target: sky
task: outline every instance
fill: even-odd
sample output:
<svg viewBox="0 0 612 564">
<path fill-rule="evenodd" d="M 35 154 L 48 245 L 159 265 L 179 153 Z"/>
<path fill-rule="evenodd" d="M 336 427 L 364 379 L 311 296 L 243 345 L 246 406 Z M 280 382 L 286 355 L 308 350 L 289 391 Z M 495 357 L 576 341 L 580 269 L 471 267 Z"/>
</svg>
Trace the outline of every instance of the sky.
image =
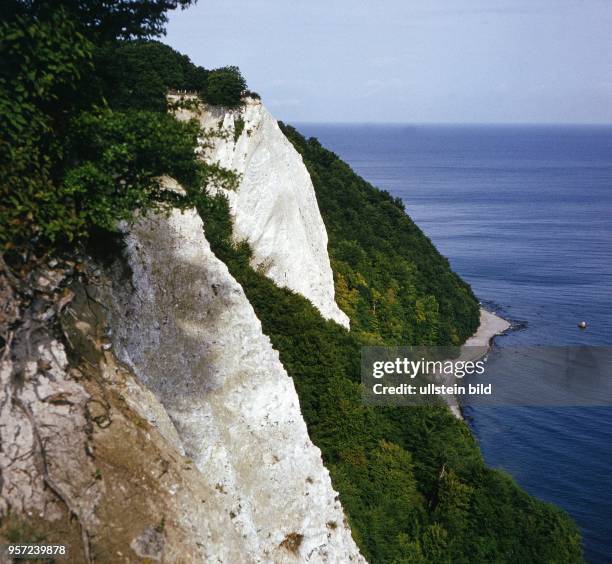
<svg viewBox="0 0 612 564">
<path fill-rule="evenodd" d="M 231 64 L 239 66 L 253 91 L 257 91 L 276 118 L 293 122 L 499 123 L 612 123 L 612 0 L 200 0 L 194 7 L 171 13 L 165 42 L 208 69 Z"/>
</svg>

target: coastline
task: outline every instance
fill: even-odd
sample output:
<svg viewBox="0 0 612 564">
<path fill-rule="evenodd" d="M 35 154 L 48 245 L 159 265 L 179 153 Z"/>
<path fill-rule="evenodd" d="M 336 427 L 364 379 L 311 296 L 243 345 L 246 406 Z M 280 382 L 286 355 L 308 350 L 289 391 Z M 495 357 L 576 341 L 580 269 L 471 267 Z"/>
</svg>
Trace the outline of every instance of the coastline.
<svg viewBox="0 0 612 564">
<path fill-rule="evenodd" d="M 495 337 L 504 333 L 511 327 L 511 323 L 499 316 L 480 307 L 480 323 L 478 328 L 474 334 L 462 345 L 459 358 L 464 361 L 471 361 L 475 362 L 485 356 L 490 349 Z M 460 404 L 459 405 L 458 400 L 456 405 L 449 404 L 450 411 L 459 419 L 463 420 L 463 416 Z"/>
<path fill-rule="evenodd" d="M 489 349 L 495 336 L 502 334 L 511 327 L 510 322 L 495 314 L 480 307 L 480 324 L 477 330 L 461 347 L 461 355 L 469 354 L 469 347 L 485 347 Z"/>
</svg>

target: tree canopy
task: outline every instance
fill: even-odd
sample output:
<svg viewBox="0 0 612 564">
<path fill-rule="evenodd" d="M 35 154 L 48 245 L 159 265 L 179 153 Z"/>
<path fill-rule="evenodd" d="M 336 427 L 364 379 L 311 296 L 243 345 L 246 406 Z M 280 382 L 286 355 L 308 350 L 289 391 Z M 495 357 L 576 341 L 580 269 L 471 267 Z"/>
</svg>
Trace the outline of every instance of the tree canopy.
<svg viewBox="0 0 612 564">
<path fill-rule="evenodd" d="M 16 16 L 42 21 L 52 18 L 54 13 L 58 11 L 65 13 L 67 17 L 79 24 L 82 32 L 98 41 L 118 39 L 130 39 L 160 36 L 164 34 L 168 11 L 178 8 L 184 9 L 190 5 L 195 4 L 197 0 L 119 0 L 115 1 L 101 0 L 4 0 L 2 10 L 4 19 Z"/>
<path fill-rule="evenodd" d="M 209 76 L 214 76 L 214 97 L 227 105 L 237 105 L 247 85 L 235 66 L 209 72 L 166 45 L 146 38 L 162 33 L 168 9 L 187 6 L 187 1 L 129 1 L 115 2 L 63 0 L 12 0 L 1 7 L 6 17 L 0 24 L 0 124 L 1 128 L 0 147 L 0 245 L 3 250 L 45 249 L 86 238 L 91 230 L 102 226 L 108 228 L 132 216 L 136 209 L 143 211 L 168 202 L 168 194 L 159 189 L 158 176 L 173 175 L 192 190 L 201 190 L 212 175 L 222 182 L 230 180 L 228 174 L 195 158 L 197 125 L 177 122 L 167 111 L 166 93 L 170 89 L 197 90 L 206 101 Z"/>
<path fill-rule="evenodd" d="M 209 70 L 195 64 L 186 56 L 179 53 L 167 45 L 154 40 L 137 40 L 135 41 L 121 41 L 106 45 L 96 50 L 94 59 L 96 68 L 100 69 L 100 84 L 110 105 L 116 108 L 136 107 L 158 111 L 166 108 L 166 94 L 170 89 L 196 92 L 205 103 L 232 108 L 238 107 L 247 91 L 247 84 L 238 67 L 230 66 Z"/>
<path fill-rule="evenodd" d="M 207 83 L 207 90 L 205 99 L 213 105 L 219 105 L 229 107 L 237 107 L 241 102 L 242 97 L 246 90 L 247 85 L 237 66 L 229 66 L 211 71 Z"/>
</svg>

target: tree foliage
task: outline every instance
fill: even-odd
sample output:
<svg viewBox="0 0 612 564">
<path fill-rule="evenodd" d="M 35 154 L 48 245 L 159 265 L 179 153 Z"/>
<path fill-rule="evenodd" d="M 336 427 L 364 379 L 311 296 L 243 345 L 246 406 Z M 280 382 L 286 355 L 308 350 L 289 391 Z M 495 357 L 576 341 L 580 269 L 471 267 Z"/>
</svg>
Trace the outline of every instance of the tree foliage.
<svg viewBox="0 0 612 564">
<path fill-rule="evenodd" d="M 77 111 L 78 101 L 77 87 L 84 74 L 91 70 L 92 44 L 77 31 L 78 27 L 59 10 L 46 21 L 35 21 L 20 17 L 0 23 L 0 49 L 3 54 L 0 64 L 0 214 L 0 243 L 2 247 L 35 239 L 47 230 L 57 231 L 61 225 L 70 223 L 71 210 L 64 205 L 70 197 L 60 180 L 66 158 L 65 149 L 66 132 L 72 115 Z"/>
<path fill-rule="evenodd" d="M 486 468 L 477 445 L 466 424 L 456 419 L 447 408 L 372 408 L 362 404 L 360 380 L 360 349 L 371 337 L 357 331 L 348 332 L 334 322 L 326 321 L 309 301 L 285 288 L 280 288 L 250 266 L 251 251 L 247 243 L 232 243 L 232 227 L 227 200 L 222 196 L 204 195 L 198 207 L 204 218 L 206 235 L 216 255 L 226 263 L 234 277 L 240 282 L 296 387 L 311 439 L 320 449 L 350 523 L 354 538 L 368 561 L 374 563 L 449 563 L 582 562 L 580 536 L 575 525 L 562 511 L 527 495 L 505 474 Z M 334 240 L 330 238 L 330 253 L 334 251 Z M 347 188 L 340 183 L 336 188 L 342 192 Z"/>
<path fill-rule="evenodd" d="M 74 21 L 79 23 L 84 33 L 99 42 L 116 39 L 130 39 L 164 35 L 168 11 L 178 8 L 185 8 L 195 3 L 195 0 L 120 0 L 116 1 L 100 0 L 4 0 L 2 12 L 5 17 L 16 15 L 33 20 L 45 21 L 51 18 L 55 12 L 61 11 Z"/>
<path fill-rule="evenodd" d="M 186 56 L 179 53 L 165 44 L 151 40 L 139 40 L 137 41 L 123 41 L 105 45 L 95 51 L 95 62 L 100 74 L 99 82 L 104 96 L 110 106 L 117 109 L 136 108 L 155 111 L 163 111 L 167 108 L 166 95 L 169 90 L 197 91 L 206 100 L 207 84 L 210 71 L 196 65 Z"/>
<path fill-rule="evenodd" d="M 204 169 L 194 156 L 199 130 L 195 122 L 181 123 L 168 114 L 139 111 L 122 112 L 105 110 L 104 111 L 83 113 L 73 122 L 69 139 L 69 151 L 78 164 L 68 169 L 63 181 L 63 185 L 72 198 L 75 222 L 84 232 L 78 234 L 83 235 L 91 228 L 113 230 L 118 221 L 128 221 L 133 218 L 135 210 L 158 209 L 168 202 L 178 206 L 181 201 L 174 193 L 164 189 L 160 178 L 165 175 L 171 176 L 189 188 L 197 189 L 204 181 Z"/>
<path fill-rule="evenodd" d="M 402 202 L 375 188 L 353 172 L 347 164 L 313 138 L 307 140 L 292 127 L 282 126 L 285 133 L 302 156 L 312 178 L 329 239 L 329 247 L 339 305 L 352 319 L 352 328 L 371 343 L 437 345 L 459 344 L 474 332 L 479 322 L 478 304 L 469 286 L 452 271 L 448 262 L 406 214 Z"/>
<path fill-rule="evenodd" d="M 167 45 L 153 40 L 140 40 L 136 41 L 124 41 L 107 44 L 95 51 L 95 65 L 100 70 L 99 85 L 103 92 L 105 98 L 112 107 L 120 109 L 128 107 L 159 111 L 167 107 L 166 95 L 169 90 L 183 90 L 197 93 L 203 101 L 209 104 L 233 108 L 238 107 L 247 93 L 247 84 L 238 67 L 232 66 L 209 70 L 195 64 L 186 56 L 179 53 Z"/>
<path fill-rule="evenodd" d="M 45 250 L 86 238 L 91 231 L 98 228 L 113 229 L 119 221 L 132 218 L 136 209 L 143 211 L 168 204 L 181 205 L 180 199 L 161 189 L 159 176 L 172 175 L 189 189 L 190 196 L 214 177 L 218 184 L 231 183 L 232 176 L 218 167 L 206 165 L 195 157 L 198 130 L 195 124 L 180 123 L 166 112 L 166 93 L 169 88 L 203 89 L 209 73 L 167 46 L 149 40 L 127 41 L 116 37 L 157 35 L 165 19 L 162 8 L 187 2 L 105 2 L 12 2 L 11 14 L 0 25 L 0 45 L 3 55 L 0 61 L 0 166 L 0 245 L 3 251 Z"/>
<path fill-rule="evenodd" d="M 247 85 L 238 68 L 234 66 L 229 66 L 211 71 L 207 83 L 207 90 L 205 100 L 214 105 L 219 105 L 232 108 L 240 105 L 243 96 L 246 90 Z"/>
</svg>

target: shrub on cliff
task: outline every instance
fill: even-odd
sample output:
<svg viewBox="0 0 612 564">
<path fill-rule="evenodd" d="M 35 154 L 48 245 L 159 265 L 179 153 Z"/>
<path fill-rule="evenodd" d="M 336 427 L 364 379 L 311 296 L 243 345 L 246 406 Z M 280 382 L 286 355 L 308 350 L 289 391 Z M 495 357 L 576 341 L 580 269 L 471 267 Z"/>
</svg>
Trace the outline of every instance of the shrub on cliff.
<svg viewBox="0 0 612 564">
<path fill-rule="evenodd" d="M 240 105 L 243 95 L 246 91 L 247 85 L 238 68 L 234 66 L 229 66 L 211 71 L 208 77 L 207 84 L 207 90 L 205 96 L 205 100 L 210 104 L 228 107 L 236 107 Z"/>
<path fill-rule="evenodd" d="M 0 45 L 3 55 L 0 65 L 0 246 L 3 251 L 13 250 L 17 256 L 47 252 L 60 245 L 86 238 L 94 228 L 112 229 L 118 221 L 131 219 L 137 209 L 144 210 L 166 203 L 181 204 L 179 196 L 160 190 L 158 176 L 171 175 L 189 188 L 203 188 L 211 177 L 222 183 L 232 180 L 227 172 L 196 159 L 197 125 L 179 122 L 166 112 L 166 90 L 172 86 L 188 89 L 200 87 L 207 81 L 207 73 L 167 46 L 151 41 L 126 42 L 124 37 L 143 36 L 158 32 L 165 21 L 164 9 L 189 3 L 185 1 L 148 2 L 132 8 L 94 1 L 85 6 L 82 2 L 61 0 L 57 2 L 9 2 L 13 9 L 0 25 Z M 105 18 L 106 24 L 101 27 L 98 18 Z"/>
<path fill-rule="evenodd" d="M 85 235 L 92 227 L 96 227 L 112 230 L 118 221 L 132 219 L 135 210 L 147 211 L 167 203 L 180 204 L 180 199 L 175 193 L 164 190 L 160 183 L 159 176 L 170 175 L 187 187 L 197 187 L 203 182 L 204 168 L 200 162 L 193 158 L 199 130 L 197 124 L 180 122 L 168 114 L 140 111 L 105 111 L 83 113 L 75 120 L 70 130 L 69 145 L 70 152 L 75 160 L 75 166 L 68 168 L 62 184 L 71 197 L 66 206 L 72 206 L 75 234 L 82 230 Z"/>
</svg>

